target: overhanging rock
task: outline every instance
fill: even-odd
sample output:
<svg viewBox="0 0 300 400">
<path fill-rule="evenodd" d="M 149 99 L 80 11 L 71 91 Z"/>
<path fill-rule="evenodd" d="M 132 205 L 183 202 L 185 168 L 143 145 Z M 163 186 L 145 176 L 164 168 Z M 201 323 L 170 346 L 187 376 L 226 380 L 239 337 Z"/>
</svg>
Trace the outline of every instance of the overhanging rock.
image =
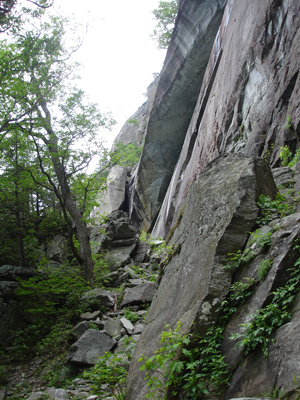
<svg viewBox="0 0 300 400">
<path fill-rule="evenodd" d="M 153 106 L 148 124 L 144 147 L 140 162 L 136 180 L 131 190 L 130 209 L 130 217 L 137 225 L 142 224 L 142 230 L 148 230 L 151 226 L 157 215 L 166 192 L 185 137 L 186 133 L 199 93 L 202 81 L 214 40 L 220 25 L 226 0 L 186 0 L 180 2 L 179 12 L 173 35 L 160 78 Z"/>
<path fill-rule="evenodd" d="M 174 222 L 173 218 L 176 214 L 191 185 L 206 165 L 217 156 L 224 153 L 241 152 L 247 155 L 263 157 L 274 167 L 279 166 L 280 147 L 288 145 L 292 152 L 299 147 L 300 83 L 299 65 L 300 43 L 300 1 L 280 0 L 263 1 L 259 0 L 228 0 L 221 25 L 215 41 L 203 80 L 199 96 L 174 173 L 154 228 L 152 232 L 154 236 L 165 236 Z"/>
<path fill-rule="evenodd" d="M 231 284 L 231 277 L 230 272 L 224 270 L 222 263 L 227 254 L 235 252 L 243 247 L 258 215 L 258 209 L 256 203 L 258 196 L 262 194 L 274 197 L 277 191 L 271 172 L 264 160 L 248 157 L 238 154 L 219 156 L 206 167 L 191 189 L 182 210 L 178 225 L 171 242 L 176 246 L 181 245 L 181 252 L 173 257 L 165 268 L 159 288 L 147 316 L 147 323 L 135 350 L 130 367 L 128 382 L 128 400 L 144 400 L 147 389 L 143 373 L 139 369 L 140 365 L 138 361 L 142 352 L 146 357 L 153 355 L 159 344 L 160 336 L 166 324 L 170 324 L 171 328 L 175 328 L 178 321 L 182 321 L 182 328 L 184 332 L 190 332 L 192 328 L 199 334 L 204 334 L 208 328 L 215 322 L 218 315 L 217 310 L 227 294 Z"/>
</svg>

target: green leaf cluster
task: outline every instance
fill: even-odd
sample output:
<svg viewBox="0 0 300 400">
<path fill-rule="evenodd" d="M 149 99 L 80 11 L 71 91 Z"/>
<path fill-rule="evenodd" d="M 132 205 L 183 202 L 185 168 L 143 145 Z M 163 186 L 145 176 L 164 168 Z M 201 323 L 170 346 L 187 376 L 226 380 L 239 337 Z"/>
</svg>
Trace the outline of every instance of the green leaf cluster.
<svg viewBox="0 0 300 400">
<path fill-rule="evenodd" d="M 128 363 L 131 358 L 131 352 L 125 348 L 126 349 L 115 354 L 108 352 L 106 352 L 104 356 L 99 358 L 96 364 L 82 375 L 92 383 L 93 392 L 100 396 L 100 400 L 107 397 L 107 387 L 111 392 L 111 394 L 115 400 L 125 400 L 126 398 L 125 388 L 126 378 L 128 371 Z M 101 386 L 105 384 L 105 389 Z"/>
<path fill-rule="evenodd" d="M 260 281 L 263 281 L 266 276 L 272 265 L 272 260 L 268 258 L 260 262 L 258 268 L 258 276 Z"/>
<path fill-rule="evenodd" d="M 132 143 L 127 145 L 125 145 L 121 142 L 117 142 L 114 147 L 114 151 L 110 153 L 111 159 L 113 163 L 119 165 L 123 166 L 127 166 L 131 168 L 139 161 L 143 148 L 142 146 L 138 146 L 136 143 Z"/>
<path fill-rule="evenodd" d="M 169 45 L 172 35 L 178 10 L 179 0 L 174 0 L 162 1 L 159 2 L 158 8 L 153 11 L 154 18 L 158 21 L 154 31 L 151 36 L 157 43 L 159 49 L 166 49 Z"/>
<path fill-rule="evenodd" d="M 126 309 L 124 314 L 125 318 L 132 322 L 133 324 L 137 322 L 139 318 L 137 314 L 131 311 Z"/>
<path fill-rule="evenodd" d="M 81 278 L 81 274 L 79 270 L 73 266 L 64 265 L 59 268 L 48 268 L 46 262 L 41 267 L 38 275 L 31 278 L 27 281 L 20 280 L 20 284 L 15 293 L 22 301 L 23 306 L 22 313 L 26 315 L 28 319 L 35 322 L 23 328 L 16 332 L 15 343 L 18 349 L 15 355 L 21 355 L 30 352 L 40 353 L 52 349 L 52 354 L 59 354 L 66 351 L 70 343 L 71 333 L 71 329 L 74 317 L 83 312 L 79 300 L 83 293 L 90 289 L 85 280 Z"/>
<path fill-rule="evenodd" d="M 289 166 L 287 167 L 291 168 L 298 162 L 300 155 L 300 148 L 295 151 L 294 156 L 291 151 L 287 145 L 284 145 L 286 146 L 280 148 L 280 158 L 284 166 Z"/>
<path fill-rule="evenodd" d="M 168 324 L 165 331 L 161 334 L 160 347 L 155 351 L 154 355 L 148 358 L 142 355 L 139 361 L 144 363 L 139 370 L 144 370 L 146 374 L 145 378 L 150 391 L 147 395 L 147 398 L 164 399 L 172 399 L 176 396 L 181 396 L 180 398 L 196 400 L 200 398 L 204 395 L 209 395 L 209 390 L 215 390 L 220 393 L 226 387 L 228 378 L 228 367 L 220 351 L 220 347 L 226 325 L 239 306 L 244 303 L 251 294 L 253 289 L 257 283 L 255 279 L 245 278 L 241 281 L 235 282 L 230 289 L 227 299 L 222 302 L 218 311 L 220 314 L 219 318 L 215 325 L 209 328 L 204 336 L 200 337 L 196 335 L 186 335 L 180 332 L 181 324 L 179 321 L 176 328 L 173 331 Z"/>
<path fill-rule="evenodd" d="M 271 303 L 262 309 L 253 314 L 252 315 L 252 321 L 241 325 L 241 331 L 231 337 L 234 340 L 239 340 L 237 345 L 244 349 L 246 355 L 261 345 L 264 356 L 268 356 L 268 345 L 271 341 L 271 336 L 274 331 L 290 320 L 290 310 L 296 296 L 299 291 L 300 273 L 300 257 L 296 262 L 294 267 L 291 271 L 291 277 L 284 286 L 280 287 L 271 293 L 272 299 Z"/>
<path fill-rule="evenodd" d="M 243 253 L 240 249 L 235 253 L 228 253 L 227 257 L 225 258 L 223 262 L 224 262 L 223 269 L 229 271 L 233 271 L 245 265 L 254 257 L 253 253 L 250 248 L 247 248 Z"/>
<path fill-rule="evenodd" d="M 268 196 L 260 195 L 257 204 L 260 209 L 260 215 L 257 219 L 256 222 L 259 227 L 265 225 L 272 220 L 271 210 L 275 210 L 279 213 L 280 217 L 283 217 L 290 214 L 294 212 L 294 207 L 289 206 L 287 199 L 282 195 L 278 193 L 275 200 L 273 200 Z"/>
</svg>

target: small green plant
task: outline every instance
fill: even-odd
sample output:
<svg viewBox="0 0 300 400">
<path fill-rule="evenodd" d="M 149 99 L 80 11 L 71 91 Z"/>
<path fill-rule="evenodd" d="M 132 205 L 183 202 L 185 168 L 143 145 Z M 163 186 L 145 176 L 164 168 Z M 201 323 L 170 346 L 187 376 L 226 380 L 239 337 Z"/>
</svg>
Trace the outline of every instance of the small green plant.
<svg viewBox="0 0 300 400">
<path fill-rule="evenodd" d="M 195 371 L 197 364 L 193 359 L 192 352 L 186 348 L 190 342 L 189 335 L 185 335 L 180 332 L 181 323 L 179 322 L 174 330 L 170 329 L 169 325 L 164 326 L 166 330 L 162 332 L 160 342 L 160 348 L 156 350 L 154 356 L 147 358 L 143 355 L 138 360 L 144 364 L 139 369 L 145 371 L 147 383 L 150 391 L 145 397 L 148 398 L 156 398 L 167 399 L 171 396 L 176 396 L 182 389 L 187 389 L 186 385 L 191 381 L 186 381 L 183 374 L 185 367 L 190 369 L 189 379 Z M 199 380 L 194 387 L 194 394 L 185 392 L 186 399 L 196 399 L 199 393 L 208 393 L 204 383 Z M 184 354 L 186 361 L 180 360 Z"/>
<path fill-rule="evenodd" d="M 180 332 L 181 326 L 180 321 L 174 330 L 170 329 L 170 325 L 166 325 L 166 329 L 161 335 L 160 346 L 155 352 L 153 356 L 148 358 L 142 355 L 139 361 L 144 363 L 139 369 L 146 372 L 146 378 L 150 393 L 146 394 L 146 398 L 164 399 L 183 398 L 187 400 L 196 400 L 200 398 L 204 395 L 209 395 L 209 389 L 215 390 L 219 393 L 227 386 L 228 376 L 228 367 L 220 351 L 220 346 L 224 335 L 224 331 L 227 323 L 236 311 L 238 306 L 244 303 L 250 295 L 256 284 L 256 279 L 244 278 L 241 282 L 235 282 L 231 287 L 227 299 L 222 302 L 219 309 L 220 316 L 216 324 L 209 328 L 203 338 L 196 335 L 187 335 Z"/>
<path fill-rule="evenodd" d="M 21 358 L 25 356 L 29 353 L 40 354 L 47 352 L 48 348 L 55 349 L 53 355 L 62 353 L 69 347 L 71 335 L 71 322 L 73 318 L 82 312 L 80 305 L 79 299 L 84 292 L 90 289 L 86 282 L 80 275 L 80 270 L 73 266 L 65 265 L 60 268 L 49 270 L 43 264 L 40 268 L 40 274 L 31 278 L 27 281 L 20 281 L 20 285 L 16 290 L 16 295 L 20 296 L 24 307 L 23 312 L 35 319 L 35 322 L 15 333 L 14 345 L 18 348 L 16 355 Z"/>
<path fill-rule="evenodd" d="M 232 284 L 230 290 L 229 295 L 229 299 L 234 303 L 244 303 L 247 298 L 251 295 L 252 290 L 256 283 L 255 278 L 243 278 L 243 281 L 239 281 Z"/>
<path fill-rule="evenodd" d="M 128 359 L 131 357 L 129 352 L 124 351 L 114 354 L 106 352 L 104 356 L 99 358 L 97 363 L 90 369 L 82 374 L 82 375 L 90 381 L 94 393 L 100 396 L 100 400 L 107 397 L 107 387 L 103 388 L 103 385 L 108 385 L 108 388 L 111 392 L 111 394 L 115 400 L 126 400 L 125 386 L 126 378 L 128 371 Z"/>
<path fill-rule="evenodd" d="M 270 337 L 273 332 L 284 324 L 288 322 L 290 318 L 290 309 L 299 290 L 300 274 L 300 257 L 296 262 L 294 267 L 291 271 L 291 277 L 283 287 L 279 287 L 275 292 L 271 293 L 272 297 L 272 302 L 262 309 L 253 314 L 252 315 L 252 321 L 241 325 L 241 331 L 231 336 L 233 340 L 239 339 L 238 345 L 244 349 L 246 355 L 255 350 L 257 346 L 262 346 L 262 351 L 267 358 L 268 352 L 268 345 L 271 341 Z"/>
<path fill-rule="evenodd" d="M 292 153 L 287 145 L 283 146 L 285 147 L 280 147 L 280 158 L 284 166 L 287 166 L 291 160 L 292 156 Z"/>
<path fill-rule="evenodd" d="M 287 120 L 287 125 L 286 123 L 285 129 L 288 130 L 290 129 L 292 125 L 291 122 L 291 117 L 288 113 L 286 120 Z"/>
<path fill-rule="evenodd" d="M 251 250 L 248 248 L 243 253 L 240 249 L 235 253 L 228 253 L 227 257 L 225 258 L 223 262 L 224 262 L 223 268 L 224 270 L 233 271 L 237 269 L 242 266 L 246 265 L 254 256 Z"/>
<path fill-rule="evenodd" d="M 277 193 L 275 201 L 268 196 L 260 195 L 257 204 L 260 209 L 260 215 L 257 219 L 256 222 L 259 227 L 265 225 L 272 220 L 271 211 L 275 209 L 279 214 L 281 218 L 294 212 L 294 207 L 290 207 L 287 200 L 284 195 Z"/>
<path fill-rule="evenodd" d="M 128 124 L 132 124 L 138 127 L 139 126 L 139 122 L 138 120 L 133 118 L 129 118 L 127 121 Z"/>
<path fill-rule="evenodd" d="M 256 233 L 254 233 L 252 241 L 251 240 L 250 245 L 254 243 L 255 243 L 261 247 L 262 251 L 265 251 L 271 246 L 272 242 L 272 231 L 267 232 L 265 233 L 257 232 L 256 230 Z"/>
<path fill-rule="evenodd" d="M 267 259 L 260 262 L 258 268 L 258 276 L 260 281 L 263 281 L 266 276 L 272 265 L 272 261 L 271 259 Z"/>
<path fill-rule="evenodd" d="M 291 168 L 298 162 L 300 155 L 300 148 L 298 148 L 294 154 L 294 156 L 291 151 L 287 145 L 284 145 L 286 146 L 280 148 L 280 158 L 284 166 L 289 166 L 287 167 Z M 292 125 L 289 125 L 289 128 L 286 129 L 289 129 L 290 127 Z"/>
<path fill-rule="evenodd" d="M 139 146 L 135 143 L 131 143 L 127 145 L 125 145 L 121 142 L 117 142 L 114 146 L 114 151 L 110 152 L 111 161 L 115 164 L 123 166 L 128 166 L 132 168 L 139 160 L 140 157 L 143 149 L 143 146 Z M 138 124 L 138 120 L 132 120 L 137 122 L 130 122 L 135 125 Z"/>
<path fill-rule="evenodd" d="M 137 314 L 129 310 L 125 310 L 125 315 L 124 313 L 125 318 L 132 322 L 133 324 L 138 321 L 139 318 Z"/>
<path fill-rule="evenodd" d="M 298 148 L 295 153 L 292 159 L 287 165 L 290 169 L 291 168 L 298 162 L 300 155 L 300 148 Z"/>
</svg>

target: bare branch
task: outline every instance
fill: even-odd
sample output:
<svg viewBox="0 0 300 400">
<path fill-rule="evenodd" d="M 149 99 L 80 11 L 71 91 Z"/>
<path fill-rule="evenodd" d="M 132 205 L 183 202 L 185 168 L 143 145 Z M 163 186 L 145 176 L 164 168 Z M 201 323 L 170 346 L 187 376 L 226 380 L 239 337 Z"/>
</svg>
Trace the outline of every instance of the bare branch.
<svg viewBox="0 0 300 400">
<path fill-rule="evenodd" d="M 40 8 L 46 9 L 51 7 L 54 3 L 54 0 L 52 1 L 50 5 L 42 5 L 34 1 L 30 0 L 25 0 L 39 7 Z"/>
</svg>

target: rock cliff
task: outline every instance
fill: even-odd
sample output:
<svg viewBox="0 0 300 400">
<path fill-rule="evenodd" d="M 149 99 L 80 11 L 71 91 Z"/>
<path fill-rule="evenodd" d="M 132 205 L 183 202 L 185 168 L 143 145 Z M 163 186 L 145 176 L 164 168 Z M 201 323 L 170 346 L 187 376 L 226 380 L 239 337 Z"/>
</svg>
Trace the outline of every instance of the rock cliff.
<svg viewBox="0 0 300 400">
<path fill-rule="evenodd" d="M 164 236 L 176 250 L 173 257 L 161 266 L 160 284 L 149 311 L 146 325 L 133 357 L 128 378 L 128 399 L 144 399 L 148 390 L 138 360 L 141 355 L 151 356 L 159 346 L 159 338 L 167 322 L 174 329 L 178 321 L 182 321 L 182 332 L 205 337 L 208 328 L 219 325 L 222 301 L 232 301 L 234 288 L 251 280 L 251 288 L 244 303 L 235 303 L 236 310 L 223 327 L 220 351 L 229 368 L 229 386 L 219 395 L 211 388 L 208 396 L 198 398 L 219 399 L 262 396 L 276 388 L 289 391 L 296 387 L 293 378 L 299 375 L 299 353 L 297 349 L 299 300 L 292 298 L 287 318 L 270 330 L 272 340 L 264 342 L 253 351 L 237 347 L 233 337 L 243 336 L 240 325 L 249 326 L 260 313 L 265 316 L 271 306 L 278 307 L 280 313 L 284 314 L 285 306 L 275 297 L 292 285 L 290 272 L 299 258 L 297 243 L 299 232 L 299 214 L 288 215 L 295 205 L 292 198 L 290 212 L 274 215 L 258 230 L 257 218 L 260 214 L 256 204 L 260 193 L 275 199 L 277 188 L 287 197 L 294 178 L 298 189 L 299 162 L 292 172 L 281 167 L 280 151 L 285 145 L 293 155 L 299 146 L 300 132 L 299 72 L 300 66 L 300 0 L 274 0 L 265 3 L 258 0 L 199 1 L 181 0 L 174 32 L 161 75 L 147 127 L 144 148 L 137 171 L 130 184 L 129 211 L 133 224 L 157 236 Z M 224 261 L 229 254 L 244 254 L 238 270 L 223 270 Z M 266 273 L 262 276 L 262 265 L 269 265 Z M 266 248 L 260 239 L 270 239 Z M 283 178 L 287 172 L 291 174 L 287 180 Z M 275 185 L 269 167 L 273 170 Z"/>
<path fill-rule="evenodd" d="M 146 133 L 144 149 L 131 194 L 130 214 L 135 222 L 145 230 L 152 229 L 158 217 L 153 233 L 157 235 L 165 235 L 170 228 L 174 215 L 191 184 L 207 163 L 219 154 L 227 152 L 242 152 L 248 155 L 264 157 L 273 167 L 279 165 L 280 147 L 288 144 L 293 153 L 298 145 L 299 125 L 299 1 L 248 2 L 231 0 L 227 2 L 209 1 L 181 1 L 174 33 L 159 82 Z"/>
<path fill-rule="evenodd" d="M 168 50 L 163 69 L 161 73 L 147 128 L 144 147 L 137 175 L 131 195 L 130 214 L 137 224 L 141 225 L 145 231 L 149 229 L 157 216 L 162 202 L 171 179 L 172 174 L 182 147 L 186 133 L 197 99 L 213 43 L 221 21 L 223 11 L 226 1 L 210 0 L 203 0 L 199 1 L 181 1 L 172 41 Z"/>
</svg>

